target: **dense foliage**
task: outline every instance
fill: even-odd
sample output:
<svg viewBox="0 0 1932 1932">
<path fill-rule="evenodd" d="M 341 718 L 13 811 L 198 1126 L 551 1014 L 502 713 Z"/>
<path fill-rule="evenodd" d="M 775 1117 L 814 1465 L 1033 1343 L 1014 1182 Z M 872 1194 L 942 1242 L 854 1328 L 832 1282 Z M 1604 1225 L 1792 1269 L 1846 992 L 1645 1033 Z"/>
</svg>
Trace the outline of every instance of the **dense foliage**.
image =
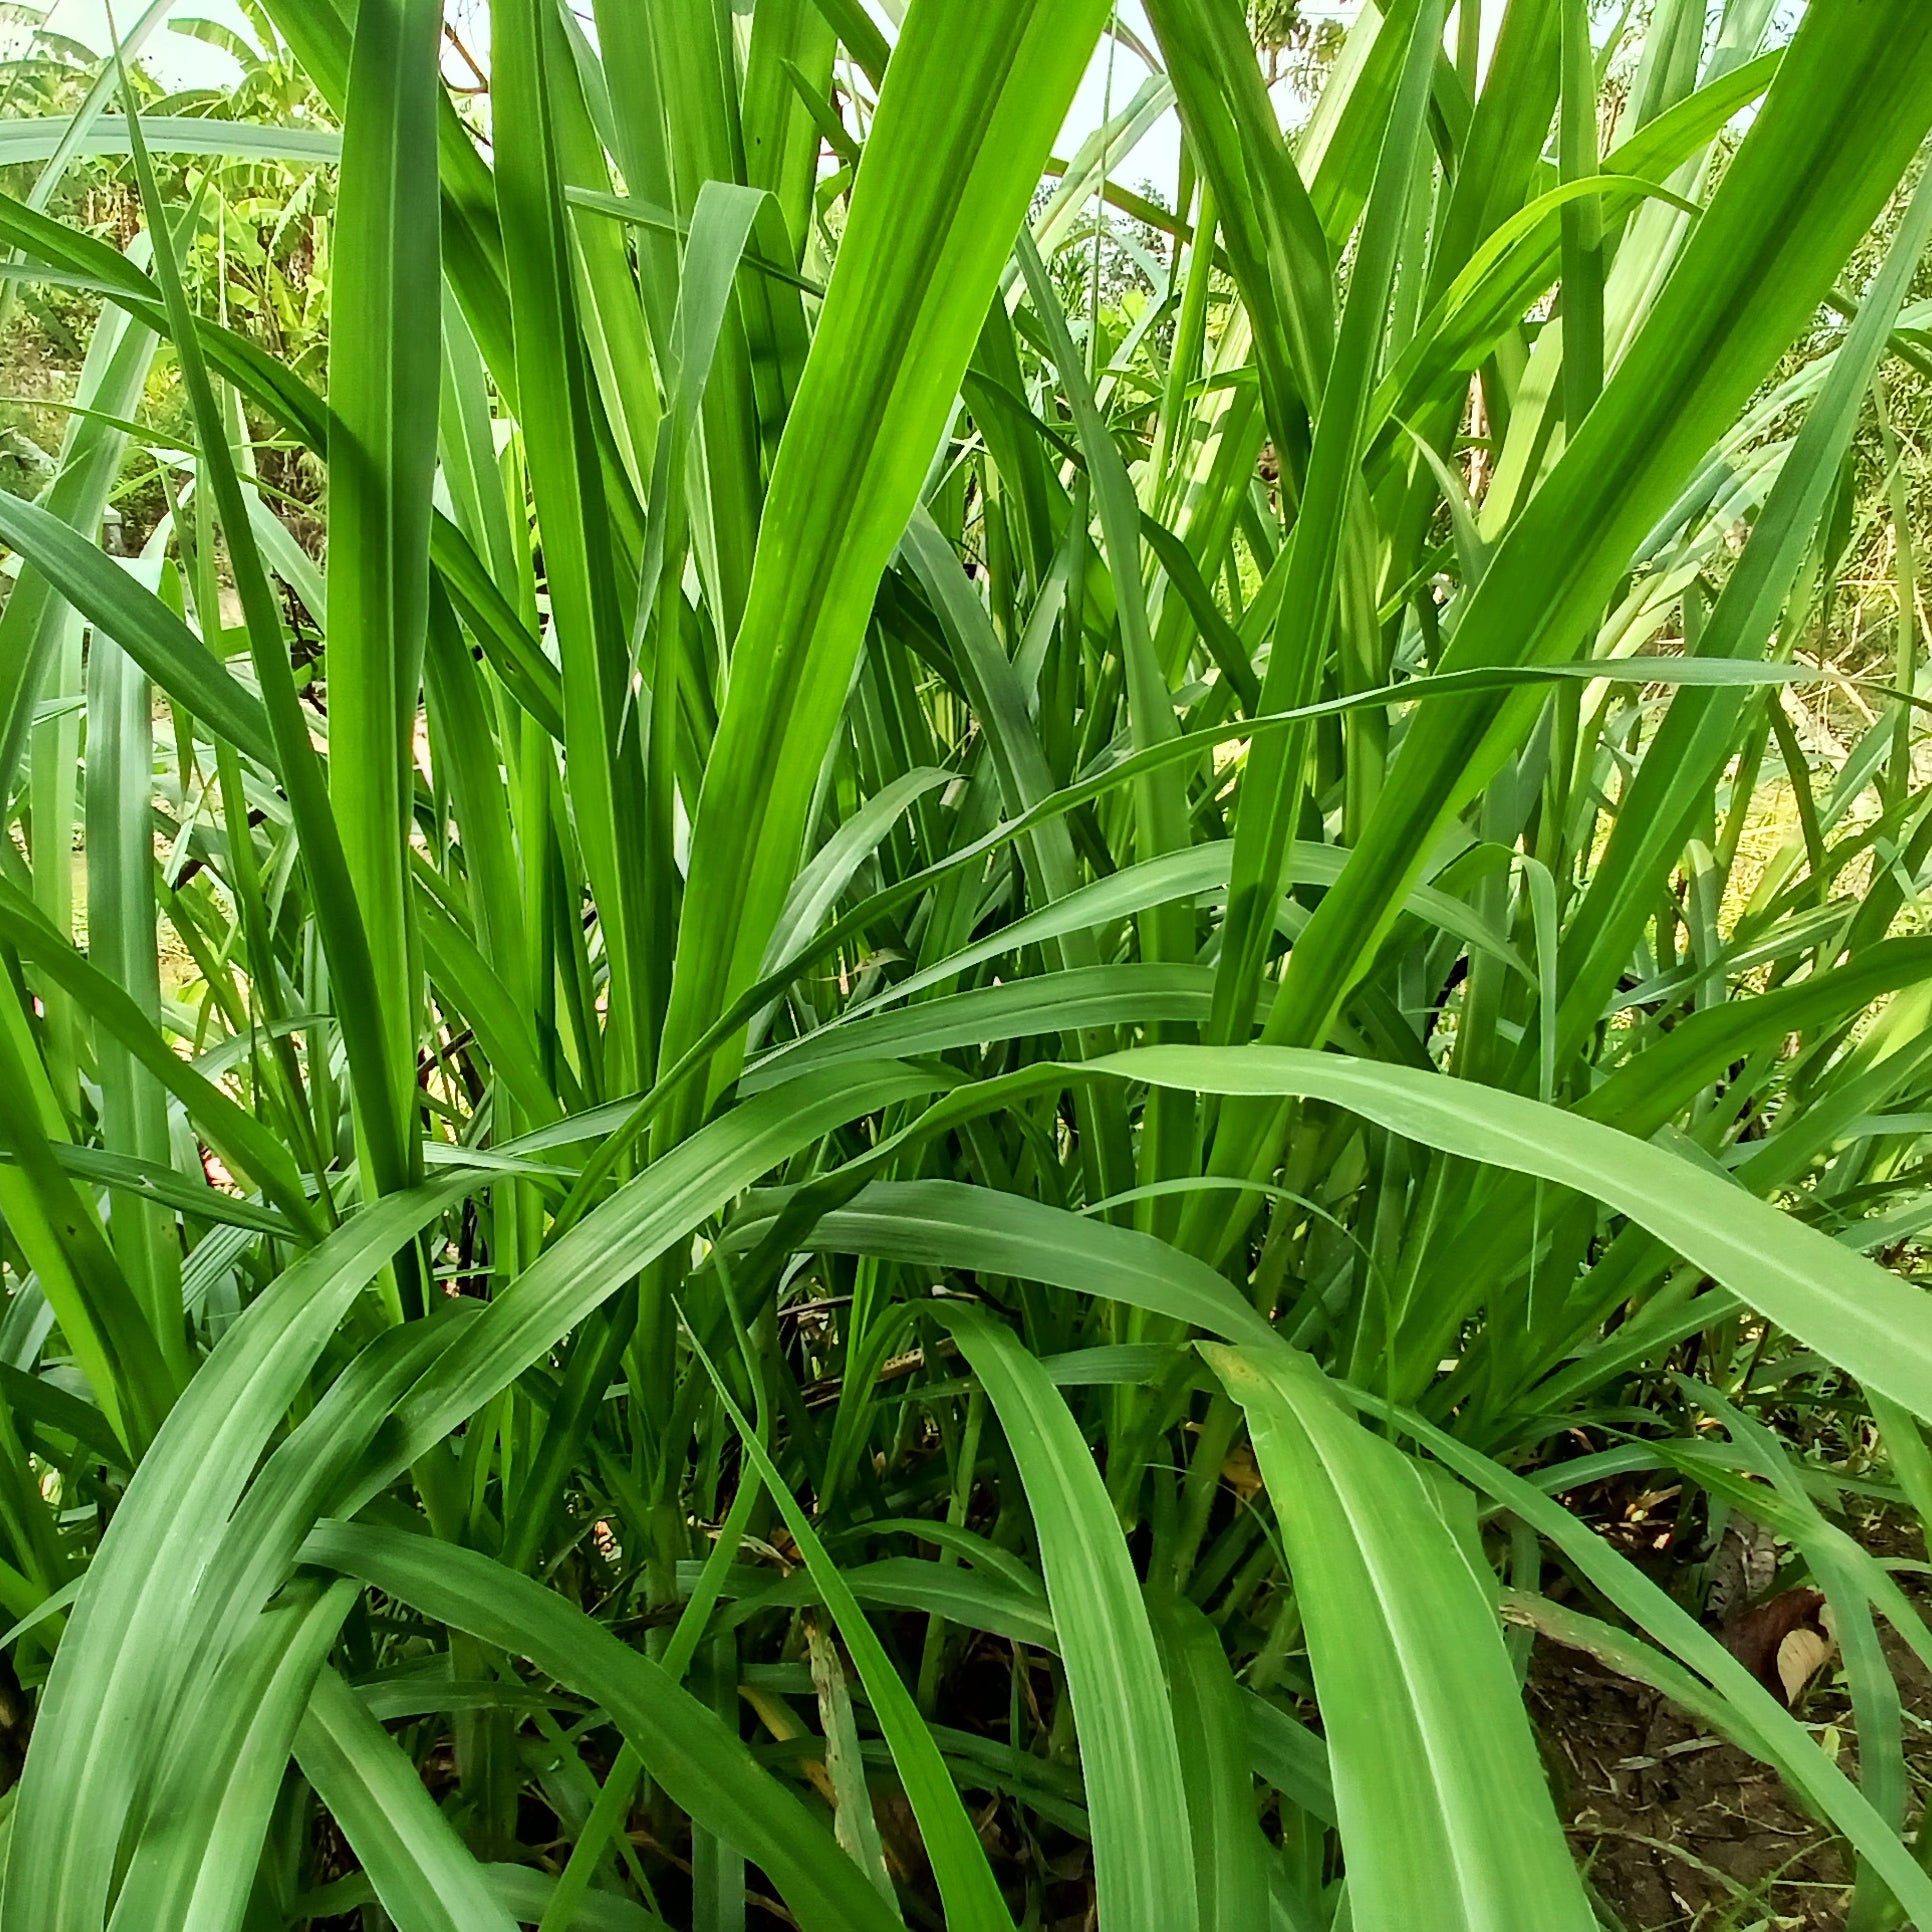
<svg viewBox="0 0 1932 1932">
<path fill-rule="evenodd" d="M 0 1575 L 12 1747 L 0 1932 L 691 1927 L 1553 1932 L 1613 1922 L 1567 1846 L 1521 1691 L 1533 1642 L 1589 1654 L 1760 1758 L 1846 1848 L 1855 1932 L 1932 1921 L 1899 1655 L 1932 1651 L 1904 1574 L 1847 1532 L 1846 1497 L 1932 1522 L 1932 1319 L 1913 1271 L 1932 1208 L 1932 953 L 1913 429 L 1928 372 L 1932 13 L 1918 0 L 1657 0 L 1608 19 L 1580 0 L 1387 0 L 1337 36 L 1239 0 L 1146 0 L 1152 79 L 1076 154 L 1050 152 L 1111 13 L 1105 0 L 913 0 L 890 38 L 857 0 L 496 0 L 476 48 L 427 0 L 260 0 L 232 94 L 163 100 L 112 60 L 0 128 L 8 276 L 87 335 L 51 473 L 0 493 L 13 577 L 0 620 Z M 1695 1564 L 1636 1563 L 1599 1503 L 1628 1477 L 1679 1499 L 1666 1541 L 1694 1556 L 1748 1521 L 1780 1552 L 1755 1595 L 1823 1606 L 1804 1669 L 1713 1630 Z M 1835 1643 L 1857 1762 L 1787 1706 Z M 1176 105 L 1186 142 L 1175 192 L 1134 187 L 1133 142 Z M 156 494 L 125 547 L 101 526 L 134 479 Z"/>
</svg>

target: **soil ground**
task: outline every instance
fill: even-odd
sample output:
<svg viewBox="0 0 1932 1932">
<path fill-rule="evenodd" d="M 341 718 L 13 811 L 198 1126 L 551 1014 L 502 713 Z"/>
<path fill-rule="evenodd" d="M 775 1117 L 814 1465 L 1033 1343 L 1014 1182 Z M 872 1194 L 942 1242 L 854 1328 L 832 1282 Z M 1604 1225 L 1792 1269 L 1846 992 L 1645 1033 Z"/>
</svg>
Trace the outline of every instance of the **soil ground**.
<svg viewBox="0 0 1932 1932">
<path fill-rule="evenodd" d="M 1532 1656 L 1526 1695 L 1562 1815 L 1599 1901 L 1628 1932 L 1841 1932 L 1850 1900 L 1850 1870 L 1839 1840 L 1791 1795 L 1776 1772 L 1688 1717 L 1655 1692 L 1611 1674 L 1593 1658 L 1540 1640 Z M 1881 1642 L 1901 1692 L 1914 1821 L 1932 1780 L 1932 1674 L 1881 1624 Z M 1794 1713 L 1855 1781 L 1858 1741 L 1839 1661 L 1835 1658 L 1802 1695 Z M 1895 1525 L 1878 1519 L 1860 1526 L 1862 1541 L 1880 1557 L 1908 1555 L 1915 1539 Z M 1923 1580 L 1906 1573 L 1899 1581 L 1923 1609 Z"/>
<path fill-rule="evenodd" d="M 1529 1701 L 1571 1840 L 1595 1888 L 1629 1932 L 1798 1932 L 1837 1932 L 1844 1922 L 1848 1874 L 1835 1840 L 1790 1799 L 1776 1773 L 1685 1717 L 1653 1692 L 1609 1675 L 1587 1657 L 1539 1643 L 1530 1676 Z M 1815 1707 L 1842 1705 L 1842 1695 L 1833 1687 L 1811 1693 L 1804 1715 L 1813 1724 Z M 1848 1733 L 1840 1732 L 1841 1760 L 1849 1770 L 1856 1751 Z"/>
</svg>

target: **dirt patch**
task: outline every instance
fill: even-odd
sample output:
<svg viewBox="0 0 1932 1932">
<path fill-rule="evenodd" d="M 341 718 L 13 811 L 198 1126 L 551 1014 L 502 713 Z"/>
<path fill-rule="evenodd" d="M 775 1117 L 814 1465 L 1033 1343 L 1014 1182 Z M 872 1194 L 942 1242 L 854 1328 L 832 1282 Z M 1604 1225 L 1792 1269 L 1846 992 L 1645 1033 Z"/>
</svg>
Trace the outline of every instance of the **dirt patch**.
<svg viewBox="0 0 1932 1932">
<path fill-rule="evenodd" d="M 1527 1696 L 1571 1842 L 1598 1892 L 1630 1932 L 1745 1932 L 1749 1928 L 1834 1932 L 1844 1924 L 1850 1876 L 1836 1839 L 1791 1800 L 1775 1772 L 1708 1732 L 1653 1692 L 1614 1677 L 1580 1654 L 1539 1643 L 1533 1658 Z M 1844 1769 L 1855 1771 L 1855 1742 L 1825 1711 L 1844 1714 L 1836 1689 L 1814 1693 L 1802 1714 L 1838 1751 Z"/>
<path fill-rule="evenodd" d="M 1627 1932 L 1840 1932 L 1850 1903 L 1851 1865 L 1841 1840 L 1791 1795 L 1775 1771 L 1706 1729 L 1658 1694 L 1612 1674 L 1586 1654 L 1540 1640 L 1532 1655 L 1526 1697 L 1570 1840 L 1600 1898 Z M 1879 1623 L 1880 1643 L 1901 1697 L 1912 1828 L 1932 1782 L 1932 1676 L 1893 1631 Z M 1834 1659 L 1802 1693 L 1793 1713 L 1848 1777 L 1859 1778 L 1857 1730 L 1839 1660 Z M 1898 1555 L 1918 1546 L 1915 1533 L 1876 1518 L 1852 1526 L 1874 1555 Z M 1909 1574 L 1899 1578 L 1914 1606 L 1924 1609 L 1922 1580 Z"/>
</svg>

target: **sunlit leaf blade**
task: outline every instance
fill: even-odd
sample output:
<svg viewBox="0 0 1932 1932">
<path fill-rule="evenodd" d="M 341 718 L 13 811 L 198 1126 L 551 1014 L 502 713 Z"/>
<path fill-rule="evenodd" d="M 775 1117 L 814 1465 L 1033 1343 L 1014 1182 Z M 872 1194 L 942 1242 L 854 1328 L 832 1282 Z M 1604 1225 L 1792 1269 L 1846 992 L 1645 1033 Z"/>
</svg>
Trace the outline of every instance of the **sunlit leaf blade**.
<svg viewBox="0 0 1932 1932">
<path fill-rule="evenodd" d="M 1033 1359 L 1006 1332 L 970 1307 L 946 1307 L 944 1319 L 988 1392 L 1022 1473 L 1040 1547 L 1042 1568 L 1067 1671 L 1095 1845 L 1095 1884 L 1101 1912 L 1124 1923 L 1188 1928 L 1201 1923 L 1191 1866 L 1175 1856 L 1167 1838 L 1188 1811 L 1172 1711 L 1146 1610 L 1107 1491 L 1064 1401 Z"/>
<path fill-rule="evenodd" d="M 1271 1492 L 1308 1634 L 1310 1662 L 1323 1708 L 1340 1829 L 1349 1857 L 1351 1907 L 1359 1923 L 1495 1932 L 1529 1922 L 1584 1931 L 1595 1923 L 1561 1832 L 1512 1674 L 1486 1580 L 1473 1571 L 1466 1540 L 1450 1525 L 1455 1499 L 1434 1493 L 1414 1464 L 1364 1431 L 1304 1358 L 1211 1345 L 1203 1350 L 1245 1411 Z"/>
<path fill-rule="evenodd" d="M 910 512 L 933 442 L 951 405 L 1008 241 L 1105 11 L 1087 0 L 1073 8 L 1004 0 L 972 17 L 921 6 L 895 51 L 810 357 L 773 471 L 749 596 L 707 784 L 695 816 L 686 919 L 682 920 L 664 1052 L 674 1058 L 755 975 L 798 860 L 805 811 L 863 632 L 865 608 Z"/>
</svg>

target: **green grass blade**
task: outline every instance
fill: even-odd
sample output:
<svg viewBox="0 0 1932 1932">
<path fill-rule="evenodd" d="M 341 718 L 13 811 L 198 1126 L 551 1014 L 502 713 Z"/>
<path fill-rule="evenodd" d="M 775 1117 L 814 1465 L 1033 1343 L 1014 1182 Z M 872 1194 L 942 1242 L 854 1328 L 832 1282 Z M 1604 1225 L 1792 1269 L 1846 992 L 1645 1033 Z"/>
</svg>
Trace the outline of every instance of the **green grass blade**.
<svg viewBox="0 0 1932 1932">
<path fill-rule="evenodd" d="M 100 417 L 73 415 L 61 454 L 61 467 L 40 507 L 91 541 L 97 530 L 127 449 L 127 437 L 105 418 L 129 416 L 140 399 L 152 361 L 156 337 L 114 310 L 94 330 L 75 391 L 76 405 L 101 411 Z M 10 792 L 24 752 L 33 713 L 60 630 L 73 621 L 53 583 L 38 571 L 21 572 L 0 615 L 0 795 Z"/>
<path fill-rule="evenodd" d="M 863 1069 L 834 1069 L 734 1108 L 644 1170 L 557 1240 L 499 1296 L 399 1405 L 396 1429 L 384 1433 L 344 1510 L 353 1510 L 519 1375 L 612 1294 L 765 1174 L 837 1126 L 867 1111 L 930 1093 L 943 1077 L 890 1062 Z"/>
<path fill-rule="evenodd" d="M 466 1181 L 445 1182 L 360 1213 L 254 1302 L 201 1372 L 142 1462 L 89 1572 L 40 1705 L 40 1720 L 16 1800 L 14 1839 L 0 1898 L 0 1927 L 12 1932 L 100 1932 L 123 1827 L 160 1747 L 153 1728 L 184 1668 L 195 1603 L 190 1584 L 209 1560 L 252 1467 L 347 1307 L 397 1250 L 463 1192 Z"/>
<path fill-rule="evenodd" d="M 643 844 L 623 830 L 646 823 L 642 759 L 630 716 L 624 627 L 599 448 L 605 427 L 586 366 L 549 80 L 568 53 L 541 0 L 512 0 L 492 12 L 497 198 L 502 211 L 520 388 L 548 400 L 521 425 L 543 537 L 543 563 L 562 682 L 567 787 L 611 972 L 608 1075 L 621 1092 L 649 1069 L 651 1043 L 639 972 L 648 951 L 669 943 L 646 925 Z"/>
<path fill-rule="evenodd" d="M 947 1926 L 967 1932 L 1009 1932 L 1012 1924 L 982 1845 L 922 1715 L 851 1590 L 746 1417 L 730 1397 L 707 1357 L 704 1362 L 745 1453 L 780 1511 L 817 1590 L 842 1635 L 893 1756 L 944 1902 Z"/>
<path fill-rule="evenodd" d="M 381 969 L 375 987 L 388 1094 L 365 1102 L 387 1107 L 398 1141 L 408 1141 L 416 1080 L 418 974 L 406 857 L 413 819 L 414 739 L 428 618 L 431 502 L 438 418 L 440 333 L 423 324 L 440 310 L 440 218 L 436 158 L 440 13 L 433 0 L 366 0 L 358 7 L 348 94 L 331 297 L 328 592 L 329 792 L 370 953 Z"/>
<path fill-rule="evenodd" d="M 1295 524 L 1290 559 L 1260 702 L 1263 712 L 1283 711 L 1313 701 L 1339 624 L 1338 602 L 1344 544 L 1359 507 L 1356 486 L 1366 408 L 1374 382 L 1412 183 L 1427 93 L 1442 33 L 1440 0 L 1426 0 L 1414 9 L 1399 88 L 1391 110 L 1350 285 L 1317 408 L 1304 503 Z M 1288 851 L 1302 799 L 1308 733 L 1298 730 L 1271 736 L 1251 754 L 1237 822 L 1227 916 L 1223 923 L 1212 1037 L 1221 1042 L 1247 1038 L 1284 881 Z"/>
<path fill-rule="evenodd" d="M 1763 653 L 1802 568 L 1905 293 L 1932 230 L 1932 194 L 1922 188 L 1904 214 L 1897 238 L 1849 333 L 1753 527 L 1751 539 L 1698 640 L 1700 652 L 1715 657 Z M 1569 981 L 1559 1022 L 1558 1055 L 1566 1058 L 1602 1009 L 1642 924 L 1637 901 L 1679 854 L 1692 826 L 1690 793 L 1707 789 L 1713 763 L 1729 757 L 1742 707 L 1736 696 L 1687 694 L 1660 732 L 1636 779 L 1565 939 Z"/>
<path fill-rule="evenodd" d="M 1155 1605 L 1154 1626 L 1171 1697 L 1188 1803 L 1202 1932 L 1242 1932 L 1265 1921 L 1269 1846 L 1260 1829 L 1243 1691 L 1237 1685 L 1217 1632 L 1197 1607 L 1179 1598 Z"/>
<path fill-rule="evenodd" d="M 52 928 L 18 889 L 0 879 L 0 938 L 92 1016 L 97 1029 L 106 1033 L 180 1103 L 188 1117 L 237 1172 L 253 1180 L 290 1221 L 308 1237 L 319 1238 L 325 1227 L 285 1146 L 220 1086 L 175 1053 L 149 1013 L 114 980 L 76 952 L 65 936 Z"/>
<path fill-rule="evenodd" d="M 1114 1508 L 1077 1423 L 1035 1359 L 1002 1327 L 966 1304 L 936 1303 L 933 1310 L 953 1333 L 1000 1418 L 1026 1487 L 1073 1707 L 1093 1836 L 1098 1910 L 1105 1922 L 1186 1931 L 1201 1924 L 1190 1864 L 1171 1855 L 1170 1836 L 1189 1811 L 1174 1716 L 1148 1616 Z"/>
<path fill-rule="evenodd" d="M 1777 1324 L 1921 1418 L 1932 1418 L 1932 1334 L 1923 1293 L 1820 1232 L 1677 1154 L 1536 1101 L 1428 1072 L 1294 1049 L 1256 1047 L 1244 1050 L 1147 1048 L 1094 1063 L 1107 1071 L 1219 1093 L 1320 1098 L 1359 1112 L 1396 1132 L 1456 1155 L 1570 1187 L 1612 1206 L 1718 1279 Z"/>
<path fill-rule="evenodd" d="M 186 1711 L 173 1742 L 153 1825 L 145 1830 L 114 1905 L 112 1932 L 227 1932 L 243 1924 L 274 1803 L 301 1722 L 328 1650 L 354 1600 L 353 1586 L 340 1584 L 306 1602 L 299 1596 L 267 1612 L 234 1658 L 223 1696 Z"/>
<path fill-rule="evenodd" d="M 358 1577 L 430 1615 L 530 1659 L 561 1681 L 581 1686 L 611 1713 L 655 1776 L 691 1814 L 716 1825 L 770 1873 L 802 1925 L 828 1932 L 884 1932 L 903 1923 L 797 1799 L 755 1763 L 745 1748 L 712 1712 L 649 1659 L 626 1647 L 581 1612 L 536 1584 L 475 1553 L 398 1532 L 333 1522 L 319 1527 L 305 1548 L 306 1559 Z"/>
<path fill-rule="evenodd" d="M 51 511 L 0 491 L 0 538 L 32 561 L 56 592 L 116 641 L 160 686 L 231 743 L 273 770 L 279 761 L 263 707 L 209 652 L 180 619 L 92 542 Z"/>
<path fill-rule="evenodd" d="M 1355 1922 L 1452 1932 L 1510 1932 L 1526 1923 L 1585 1932 L 1594 1924 L 1545 1784 L 1489 1591 L 1416 1465 L 1360 1427 L 1305 1357 L 1208 1345 L 1202 1351 L 1246 1412 L 1263 1474 L 1273 1496 L 1323 1713 Z"/>
<path fill-rule="evenodd" d="M 1715 1688 L 1730 1729 L 1749 1739 L 1749 1748 L 1777 1768 L 1874 1865 L 1914 1917 L 1932 1916 L 1932 1882 L 1843 1773 L 1720 1640 L 1663 1590 L 1536 1486 L 1415 1416 L 1403 1412 L 1398 1425 L 1448 1467 L 1561 1548 L 1571 1564 L 1611 1602 L 1691 1668 L 1682 1674 L 1682 1703 L 1700 1715 L 1714 1706 L 1693 1671 Z M 1676 1698 L 1678 1683 L 1663 1677 L 1651 1679 Z M 1378 1413 L 1382 1405 L 1358 1398 Z"/>
<path fill-rule="evenodd" d="M 1587 425 L 1505 539 L 1461 622 L 1444 667 L 1557 658 L 1572 651 L 1644 533 L 1669 506 L 1721 422 L 1737 408 L 1816 307 L 1932 117 L 1932 22 L 1914 19 L 1908 31 L 1849 0 L 1826 0 L 1809 10 L 1768 97 L 1648 324 L 1621 363 Z M 1434 716 L 1409 738 L 1348 876 L 1324 901 L 1298 944 L 1266 1037 L 1285 1044 L 1321 1038 L 1388 919 L 1392 896 L 1429 848 L 1432 834 L 1493 772 L 1504 739 L 1491 731 L 1506 713 L 1521 724 L 1523 705 L 1478 703 Z"/>
<path fill-rule="evenodd" d="M 110 640 L 96 636 L 89 659 L 86 819 L 88 926 L 95 962 L 158 1031 L 160 1004 L 152 813 L 155 759 L 151 692 L 146 677 Z M 111 1214 L 110 1233 L 124 1271 L 146 1314 L 173 1380 L 185 1383 L 189 1369 L 180 1287 L 180 1252 L 172 1214 L 123 1195 Z M 171 1163 L 166 1087 L 110 1032 L 96 1044 L 104 1145 L 110 1150 L 163 1167 Z"/>
<path fill-rule="evenodd" d="M 400 1932 L 514 1932 L 514 1925 L 482 1870 L 422 1784 L 415 1768 L 334 1669 L 323 1669 L 294 1742 L 298 1764 L 334 1818 L 373 1883 L 377 1898 Z"/>
<path fill-rule="evenodd" d="M 123 78 L 134 169 L 154 244 L 156 275 L 202 455 L 202 485 L 215 505 L 242 604 L 252 657 L 274 748 L 274 764 L 287 795 L 318 912 L 318 929 L 341 1000 L 340 1025 L 353 1076 L 358 1125 L 368 1149 L 373 1193 L 402 1186 L 410 1171 L 409 1154 L 392 1107 L 378 1016 L 382 1009 L 369 944 L 327 792 L 327 780 L 296 691 L 283 635 L 280 606 L 254 537 L 248 504 L 231 450 L 229 424 L 218 400 L 147 151 L 142 141 L 131 83 Z"/>
<path fill-rule="evenodd" d="M 1003 0 L 968 17 L 945 9 L 917 8 L 894 54 L 813 346 L 773 472 L 727 698 L 695 823 L 664 1055 L 676 1060 L 754 978 L 799 862 L 810 798 L 856 658 L 877 581 L 904 527 L 980 327 L 1007 245 L 1103 16 L 1091 0 L 1049 9 L 1030 0 Z"/>
</svg>

